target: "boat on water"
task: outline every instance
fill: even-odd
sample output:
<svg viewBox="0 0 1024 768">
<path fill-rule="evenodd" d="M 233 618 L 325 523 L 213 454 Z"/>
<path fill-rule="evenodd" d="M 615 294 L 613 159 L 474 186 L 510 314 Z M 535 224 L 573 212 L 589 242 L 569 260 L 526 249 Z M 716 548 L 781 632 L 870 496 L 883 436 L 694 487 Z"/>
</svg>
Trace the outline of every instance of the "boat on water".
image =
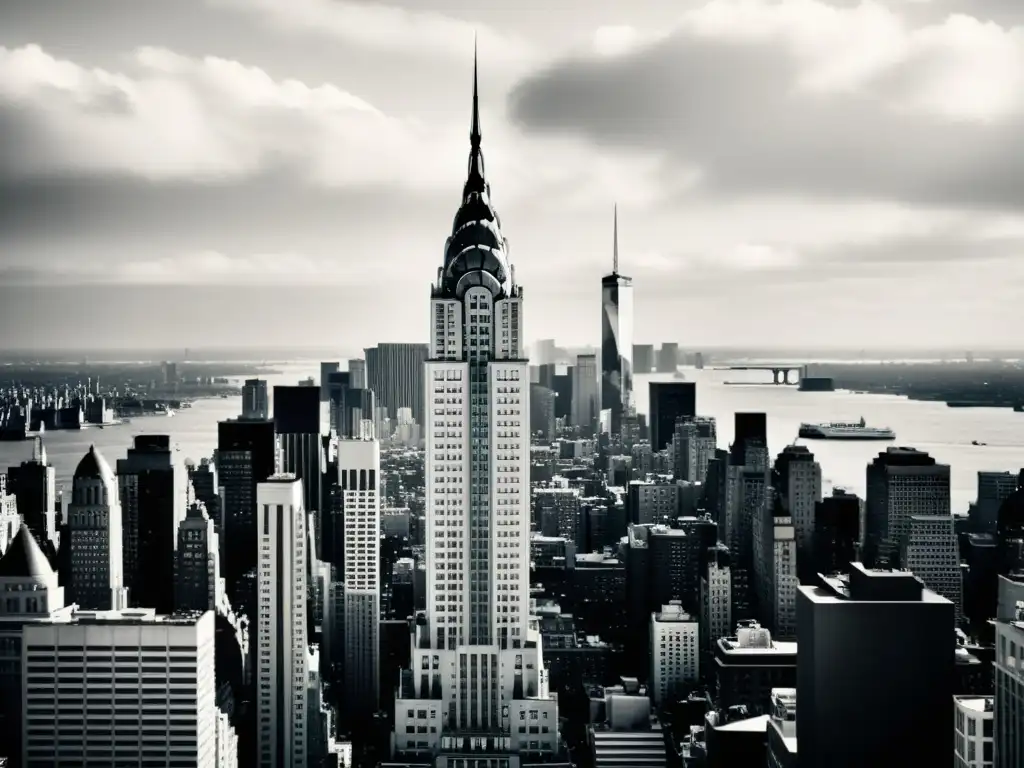
<svg viewBox="0 0 1024 768">
<path fill-rule="evenodd" d="M 857 440 L 896 440 L 896 434 L 888 427 L 868 427 L 862 417 L 858 423 L 835 422 L 818 424 L 805 423 L 800 425 L 799 432 L 799 437 L 811 439 Z"/>
</svg>

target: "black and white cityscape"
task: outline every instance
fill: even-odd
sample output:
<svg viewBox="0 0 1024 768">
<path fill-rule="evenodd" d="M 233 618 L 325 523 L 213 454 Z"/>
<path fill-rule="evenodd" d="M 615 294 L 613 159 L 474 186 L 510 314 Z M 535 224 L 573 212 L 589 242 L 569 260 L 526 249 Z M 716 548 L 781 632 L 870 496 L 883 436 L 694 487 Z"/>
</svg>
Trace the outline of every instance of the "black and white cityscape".
<svg viewBox="0 0 1024 768">
<path fill-rule="evenodd" d="M 992 0 L 643 0 L 630 4 L 381 0 L 95 0 L 87 4 L 9 3 L 0 18 L 0 572 L 0 768 L 897 768 L 1024 768 L 1024 282 L 1017 137 L 1024 108 L 1024 6 Z"/>
</svg>

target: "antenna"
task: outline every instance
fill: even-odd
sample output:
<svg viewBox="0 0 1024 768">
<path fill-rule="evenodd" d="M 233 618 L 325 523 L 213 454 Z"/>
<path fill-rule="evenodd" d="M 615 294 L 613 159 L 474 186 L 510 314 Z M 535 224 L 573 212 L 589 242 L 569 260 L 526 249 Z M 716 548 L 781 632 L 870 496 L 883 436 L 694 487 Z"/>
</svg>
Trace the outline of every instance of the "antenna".
<svg viewBox="0 0 1024 768">
<path fill-rule="evenodd" d="M 613 274 L 618 275 L 619 258 L 618 241 L 617 207 L 617 202 L 614 207 L 613 220 Z"/>
</svg>

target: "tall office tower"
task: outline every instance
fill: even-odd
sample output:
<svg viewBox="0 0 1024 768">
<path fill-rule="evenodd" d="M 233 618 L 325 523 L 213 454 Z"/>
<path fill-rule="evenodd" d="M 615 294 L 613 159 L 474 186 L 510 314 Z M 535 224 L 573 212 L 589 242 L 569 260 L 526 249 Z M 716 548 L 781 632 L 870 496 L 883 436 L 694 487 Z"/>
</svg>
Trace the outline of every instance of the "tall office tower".
<svg viewBox="0 0 1024 768">
<path fill-rule="evenodd" d="M 717 448 L 717 424 L 713 417 L 697 416 L 693 418 L 683 417 L 677 420 L 672 438 L 672 452 L 673 472 L 676 479 L 694 483 L 704 483 L 707 477 L 709 463 L 714 458 Z"/>
<path fill-rule="evenodd" d="M 22 523 L 21 517 L 18 512 L 16 496 L 8 490 L 8 479 L 6 475 L 0 474 L 0 555 L 4 552 L 14 539 Z"/>
<path fill-rule="evenodd" d="M 957 620 L 962 616 L 962 577 L 958 544 L 952 515 L 911 515 L 906 540 L 902 547 L 902 566 L 913 573 L 929 589 L 953 603 Z"/>
<path fill-rule="evenodd" d="M 556 699 L 548 693 L 539 635 L 530 615 L 529 574 L 529 365 L 523 347 L 523 294 L 514 277 L 484 171 L 475 82 L 468 179 L 431 295 L 431 350 L 424 374 L 432 410 L 426 430 L 426 610 L 416 621 L 411 668 L 404 673 L 402 691 L 395 704 L 395 753 L 416 753 L 418 763 L 428 755 L 488 753 L 491 764 L 517 762 L 511 755 L 552 755 L 558 744 Z M 442 755 L 435 765 L 455 765 Z M 463 764 L 480 760 L 458 758 Z"/>
<path fill-rule="evenodd" d="M 573 370 L 572 389 L 572 425 L 580 429 L 582 435 L 589 437 L 595 434 L 596 426 L 600 416 L 600 387 L 596 355 L 577 355 L 576 365 Z"/>
<path fill-rule="evenodd" d="M 348 417 L 347 392 L 353 388 L 351 383 L 352 375 L 351 371 L 335 372 L 328 374 L 327 387 L 327 395 L 329 404 L 328 427 L 340 436 L 345 430 Z"/>
<path fill-rule="evenodd" d="M 677 422 L 681 419 L 693 419 L 696 415 L 696 384 L 692 382 L 653 382 L 649 382 L 651 445 L 655 453 L 665 448 L 672 439 Z"/>
<path fill-rule="evenodd" d="M 222 604 L 223 580 L 220 574 L 220 563 L 218 537 L 213 524 L 201 503 L 190 505 L 185 518 L 178 527 L 178 537 L 173 584 L 175 598 L 174 611 L 198 611 L 215 610 Z"/>
<path fill-rule="evenodd" d="M 107 610 L 124 608 L 127 600 L 122 563 L 122 512 L 119 498 L 117 481 L 107 461 L 93 445 L 75 469 L 67 521 L 69 558 L 68 603 L 76 603 L 84 610 Z"/>
<path fill-rule="evenodd" d="M 795 638 L 796 631 L 795 600 L 796 595 L 798 558 L 793 520 L 776 491 L 768 489 L 768 500 L 761 506 L 760 513 L 753 521 L 754 570 L 760 622 L 771 630 L 774 636 L 781 639 Z"/>
<path fill-rule="evenodd" d="M 638 375 L 643 374 L 651 374 L 654 368 L 654 346 L 649 344 L 639 345 L 634 343 L 633 348 L 633 353 L 634 373 Z"/>
<path fill-rule="evenodd" d="M 910 518 L 914 515 L 950 515 L 950 469 L 948 465 L 937 464 L 927 453 L 906 447 L 890 447 L 884 453 L 880 453 L 867 468 L 867 489 L 863 559 L 868 566 L 897 566 L 900 560 L 900 548 L 910 528 Z"/>
<path fill-rule="evenodd" d="M 700 626 L 702 639 L 701 644 L 702 652 L 710 655 L 719 638 L 729 636 L 733 629 L 731 605 L 731 581 L 729 548 L 719 543 L 707 550 L 702 568 Z"/>
<path fill-rule="evenodd" d="M 396 417 L 399 408 L 411 408 L 413 417 L 418 424 L 424 425 L 425 389 L 423 364 L 428 358 L 428 345 L 418 343 L 388 343 L 365 349 L 366 384 L 375 393 L 378 405 L 387 408 L 389 417 Z"/>
<path fill-rule="evenodd" d="M 178 525 L 184 517 L 186 479 L 181 468 L 175 466 L 168 435 L 137 435 L 127 453 L 127 457 L 117 461 L 117 479 L 122 512 L 123 563 L 130 604 L 136 607 L 153 608 L 160 614 L 171 613 L 174 605 L 174 567 Z"/>
<path fill-rule="evenodd" d="M 240 590 L 243 575 L 257 567 L 258 541 L 256 510 L 256 496 L 257 486 L 275 472 L 276 452 L 273 422 L 268 420 L 239 421 L 219 421 L 217 463 L 223 508 L 225 545 L 224 578 L 233 605 L 242 608 L 251 617 L 256 606 L 252 602 L 254 595 L 243 595 Z"/>
<path fill-rule="evenodd" d="M 857 549 L 860 536 L 860 517 L 861 501 L 858 497 L 839 488 L 834 488 L 831 496 L 823 498 L 816 506 L 814 515 L 815 519 L 813 539 L 814 564 L 814 573 L 832 574 L 849 572 L 851 564 L 857 560 Z M 798 561 L 799 570 L 804 570 Z"/>
<path fill-rule="evenodd" d="M 998 513 L 1003 501 L 1013 493 L 1018 487 L 1018 473 L 1010 472 L 989 472 L 979 471 L 978 476 L 978 483 L 977 502 L 971 507 L 969 512 L 972 532 L 981 533 L 996 533 L 998 521 Z"/>
<path fill-rule="evenodd" d="M 633 338 L 633 296 L 632 279 L 619 273 L 617 205 L 614 214 L 613 251 L 613 271 L 602 278 L 602 288 L 601 409 L 611 411 L 611 433 L 616 436 L 620 433 L 622 416 L 634 413 L 632 356 Z"/>
<path fill-rule="evenodd" d="M 191 494 L 186 503 L 198 502 L 204 505 L 207 514 L 213 522 L 218 535 L 223 532 L 222 506 L 216 466 L 213 461 L 207 458 L 202 458 L 199 465 L 186 463 L 186 467 L 188 483 L 191 487 Z"/>
<path fill-rule="evenodd" d="M 854 562 L 847 581 L 822 577 L 820 586 L 800 585 L 797 594 L 798 655 L 797 688 L 800 705 L 797 716 L 800 764 L 839 768 L 871 766 L 906 766 L 906 752 L 893 745 L 913 745 L 915 765 L 944 765 L 950 758 L 949 736 L 953 729 L 954 659 L 955 655 L 954 608 L 951 602 L 924 588 L 919 579 L 906 572 L 870 570 Z"/>
<path fill-rule="evenodd" d="M 294 474 L 274 474 L 259 485 L 257 492 L 259 543 L 258 581 L 259 585 L 257 678 L 258 688 L 258 756 L 260 768 L 298 768 L 307 764 L 307 737 L 308 719 L 304 714 L 306 697 L 307 659 L 307 610 L 306 515 L 303 504 L 304 487 Z"/>
<path fill-rule="evenodd" d="M 57 540 L 55 468 L 48 463 L 45 448 L 40 437 L 36 437 L 33 442 L 33 458 L 7 470 L 8 492 L 15 496 L 18 513 L 43 548 L 56 554 Z"/>
<path fill-rule="evenodd" d="M 566 424 L 572 424 L 573 404 L 573 366 L 560 366 L 552 378 L 552 388 L 555 394 L 555 419 L 564 419 Z"/>
<path fill-rule="evenodd" d="M 795 533 L 797 561 L 801 568 L 802 580 L 807 581 L 817 572 L 809 567 L 813 562 L 813 546 L 816 505 L 822 501 L 822 486 L 821 467 L 812 454 L 805 446 L 789 445 L 776 459 L 773 470 L 772 482 L 792 523 Z"/>
<path fill-rule="evenodd" d="M 70 620 L 51 619 L 23 627 L 24 667 L 32 673 L 23 686 L 25 709 L 23 737 L 25 764 L 31 766 L 76 764 L 86 766 L 138 765 L 154 761 L 161 764 L 215 768 L 220 765 L 215 733 L 217 728 L 214 613 L 157 616 L 151 608 L 120 611 L 76 612 Z"/>
<path fill-rule="evenodd" d="M 543 439 L 550 440 L 554 438 L 555 428 L 555 393 L 547 387 L 537 384 L 530 384 L 531 396 L 530 433 L 539 433 Z"/>
<path fill-rule="evenodd" d="M 734 417 L 734 439 L 731 447 L 731 451 L 737 463 L 755 469 L 770 469 L 768 448 L 766 414 L 758 412 L 735 412 Z"/>
<path fill-rule="evenodd" d="M 348 371 L 352 388 L 357 389 L 368 389 L 366 361 L 363 359 L 356 358 L 348 360 Z"/>
<path fill-rule="evenodd" d="M 699 680 L 699 621 L 685 612 L 678 601 L 662 607 L 661 611 L 652 613 L 650 617 L 650 682 L 655 706 L 667 707 L 689 694 L 689 687 Z"/>
<path fill-rule="evenodd" d="M 351 388 L 346 391 L 343 406 L 340 410 L 341 418 L 337 428 L 339 439 L 375 439 L 375 394 L 372 390 Z"/>
<path fill-rule="evenodd" d="M 679 348 L 678 344 L 674 342 L 665 342 L 661 346 L 658 352 L 656 365 L 658 373 L 674 373 L 677 369 L 680 363 Z"/>
<path fill-rule="evenodd" d="M 328 381 L 330 374 L 340 371 L 340 363 L 335 361 L 333 362 L 320 362 L 320 376 L 319 380 L 320 390 L 320 398 L 321 402 L 328 402 Z"/>
<path fill-rule="evenodd" d="M 241 418 L 248 420 L 265 420 L 269 418 L 270 411 L 269 407 L 268 386 L 266 381 L 261 379 L 247 379 L 244 383 L 242 394 L 242 409 Z"/>
<path fill-rule="evenodd" d="M 280 462 L 279 471 L 293 474 L 302 482 L 304 509 L 315 513 L 317 550 L 319 556 L 323 529 L 322 510 L 322 483 L 326 462 L 321 438 L 319 392 L 302 386 L 274 386 L 274 427 L 278 445 Z"/>
<path fill-rule="evenodd" d="M 994 736 L 995 768 L 1016 768 L 1024 763 L 1024 668 L 1021 657 L 1024 652 L 1024 606 L 1018 601 L 1013 618 L 995 621 L 994 700 Z"/>
<path fill-rule="evenodd" d="M 58 577 L 27 525 L 22 525 L 12 542 L 0 558 L 0 634 L 0 753 L 15 765 L 21 765 L 22 689 L 22 628 L 27 624 L 52 619 L 69 620 L 74 606 L 65 606 L 64 588 L 58 585 Z"/>
<path fill-rule="evenodd" d="M 342 679 L 346 709 L 345 722 L 349 726 L 371 722 L 378 708 L 380 591 L 380 459 L 379 444 L 374 440 L 343 440 L 338 443 L 339 486 L 342 499 L 342 514 L 344 521 L 344 557 L 342 569 L 344 611 L 342 624 L 344 656 Z"/>
<path fill-rule="evenodd" d="M 754 618 L 752 597 L 756 592 L 754 573 L 755 557 L 753 535 L 753 522 L 762 515 L 770 496 L 770 482 L 767 470 L 749 468 L 743 465 L 731 464 L 728 468 L 726 503 L 726 529 L 728 536 L 720 537 L 729 547 L 732 557 L 731 564 L 733 609 L 735 621 Z"/>
</svg>

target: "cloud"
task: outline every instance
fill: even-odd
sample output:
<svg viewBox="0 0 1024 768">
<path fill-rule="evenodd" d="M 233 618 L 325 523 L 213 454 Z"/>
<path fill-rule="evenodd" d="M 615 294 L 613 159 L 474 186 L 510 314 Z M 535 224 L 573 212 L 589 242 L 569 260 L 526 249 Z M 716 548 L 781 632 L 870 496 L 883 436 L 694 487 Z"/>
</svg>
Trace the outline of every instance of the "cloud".
<svg viewBox="0 0 1024 768">
<path fill-rule="evenodd" d="M 211 5 L 256 14 L 272 26 L 286 30 L 324 35 L 357 45 L 361 45 L 407 56 L 411 54 L 427 57 L 457 58 L 466 62 L 470 53 L 469 45 L 475 37 L 489 64 L 499 68 L 521 67 L 535 56 L 531 46 L 521 38 L 506 34 L 489 26 L 427 10 L 415 10 L 374 3 L 349 2 L 344 0 L 208 0 Z"/>
<path fill-rule="evenodd" d="M 936 206 L 991 206 L 1011 208 L 1024 204 L 1024 159 L 1018 149 L 1024 122 L 1024 30 L 1003 27 L 962 14 L 914 26 L 896 11 L 869 0 L 843 8 L 815 0 L 713 0 L 683 15 L 675 29 L 617 55 L 578 56 L 556 63 L 522 80 L 510 96 L 510 112 L 520 126 L 535 133 L 584 137 L 605 147 L 639 147 L 665 153 L 683 173 L 699 178 L 703 190 L 720 195 L 794 195 L 809 198 L 889 200 Z"/>
<path fill-rule="evenodd" d="M 445 175 L 434 153 L 420 151 L 441 139 L 427 126 L 387 116 L 359 97 L 328 84 L 312 86 L 296 80 L 276 80 L 261 69 L 218 57 L 192 58 L 159 48 L 136 49 L 125 73 L 94 69 L 56 58 L 34 44 L 14 49 L 0 48 L 0 118 L 20 144 L 8 147 L 0 157 L 5 173 L 23 176 L 75 173 L 143 176 L 158 182 L 185 178 L 206 181 L 243 177 L 274 169 L 288 168 L 310 181 L 330 186 L 391 185 L 433 189 Z M 423 162 L 409 163 L 408 159 L 419 152 Z"/>
<path fill-rule="evenodd" d="M 3 282 L 10 285 L 67 284 L 107 284 L 140 286 L 155 285 L 226 285 L 231 286 L 372 285 L 382 280 L 401 281 L 409 279 L 408 271 L 387 260 L 369 262 L 353 259 L 329 259 L 289 252 L 272 253 L 232 254 L 208 250 L 169 256 L 123 262 L 99 261 L 63 261 L 37 266 L 12 265 L 0 270 Z"/>
</svg>

